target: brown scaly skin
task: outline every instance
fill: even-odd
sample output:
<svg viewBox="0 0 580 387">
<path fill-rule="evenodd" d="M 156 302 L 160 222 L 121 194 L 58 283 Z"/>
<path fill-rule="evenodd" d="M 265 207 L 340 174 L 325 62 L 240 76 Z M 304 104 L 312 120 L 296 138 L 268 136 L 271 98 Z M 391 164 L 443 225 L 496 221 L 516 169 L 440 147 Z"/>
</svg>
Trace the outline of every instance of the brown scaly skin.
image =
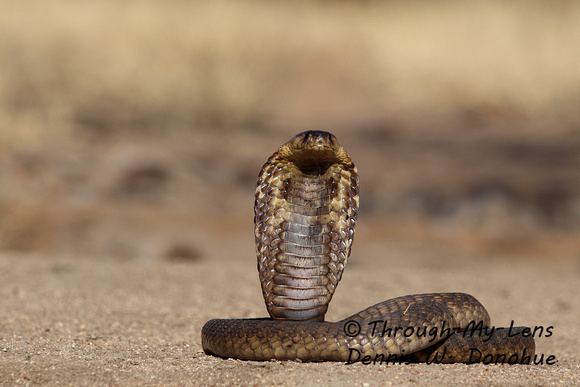
<svg viewBox="0 0 580 387">
<path fill-rule="evenodd" d="M 325 132 L 306 132 L 296 136 L 271 156 L 261 170 L 256 191 L 255 210 L 255 237 L 257 249 L 259 275 L 266 306 L 271 317 L 277 319 L 322 321 L 350 254 L 358 208 L 358 176 L 354 164 L 333 135 Z"/>
<path fill-rule="evenodd" d="M 520 335 L 508 337 L 506 329 L 490 337 L 479 337 L 478 330 L 468 331 L 472 324 L 490 325 L 489 314 L 473 296 L 461 293 L 436 293 L 404 296 L 385 301 L 338 322 L 324 322 L 324 315 L 350 255 L 358 209 L 358 177 L 356 168 L 347 153 L 331 133 L 319 131 L 308 131 L 299 134 L 281 147 L 264 164 L 258 179 L 255 204 L 255 233 L 260 281 L 267 308 L 272 319 L 209 320 L 202 329 L 202 345 L 206 353 L 246 360 L 352 361 L 370 355 L 373 359 L 414 361 L 471 362 L 472 347 L 481 351 L 481 358 L 489 354 L 498 362 L 507 361 L 514 354 L 521 360 L 524 354 L 533 357 L 535 347 L 533 338 Z M 440 332 L 430 336 L 426 332 Z"/>
</svg>

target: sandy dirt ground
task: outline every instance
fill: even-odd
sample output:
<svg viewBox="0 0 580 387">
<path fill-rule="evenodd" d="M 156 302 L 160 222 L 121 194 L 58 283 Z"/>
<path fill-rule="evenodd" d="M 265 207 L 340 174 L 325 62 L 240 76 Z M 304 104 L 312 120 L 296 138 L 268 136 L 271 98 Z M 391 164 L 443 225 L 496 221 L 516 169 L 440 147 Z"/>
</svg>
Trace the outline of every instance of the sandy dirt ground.
<svg viewBox="0 0 580 387">
<path fill-rule="evenodd" d="M 369 253 L 368 258 L 353 256 L 333 300 L 327 318 L 336 320 L 382 300 L 402 294 L 437 291 L 463 291 L 475 295 L 488 309 L 496 326 L 506 326 L 512 320 L 521 325 L 553 327 L 553 337 L 536 339 L 537 353 L 556 356 L 557 364 L 552 366 L 502 365 L 347 365 L 342 363 L 252 362 L 219 359 L 202 353 L 200 330 L 207 319 L 225 317 L 236 318 L 265 316 L 265 312 L 252 255 L 228 259 L 201 259 L 189 262 L 174 262 L 154 259 L 121 261 L 109 259 L 56 258 L 0 255 L 0 382 L 5 385 L 26 384 L 78 385 L 107 384 L 137 385 L 155 384 L 230 385 L 236 384 L 331 385 L 408 385 L 412 384 L 481 385 L 572 385 L 580 383 L 580 300 L 575 295 L 578 289 L 580 265 L 575 261 L 534 263 L 497 261 L 480 262 L 426 254 L 411 254 L 407 251 L 392 251 L 387 255 Z"/>
<path fill-rule="evenodd" d="M 238 1 L 234 2 L 28 0 L 0 4 L 0 385 L 349 385 L 580 385 L 580 237 L 580 73 L 572 64 L 580 62 L 580 2 L 476 2 L 319 1 L 297 2 Z M 361 178 L 360 218 L 352 257 L 326 316 L 335 321 L 389 298 L 412 293 L 458 291 L 474 294 L 488 309 L 495 325 L 553 326 L 553 336 L 537 338 L 537 353 L 558 358 L 554 366 L 305 364 L 294 362 L 248 362 L 220 359 L 203 354 L 200 336 L 203 323 L 212 318 L 265 317 L 266 313 L 257 276 L 252 227 L 252 206 L 258 171 L 270 154 L 297 132 L 307 129 L 331 130 L 355 160 Z"/>
</svg>

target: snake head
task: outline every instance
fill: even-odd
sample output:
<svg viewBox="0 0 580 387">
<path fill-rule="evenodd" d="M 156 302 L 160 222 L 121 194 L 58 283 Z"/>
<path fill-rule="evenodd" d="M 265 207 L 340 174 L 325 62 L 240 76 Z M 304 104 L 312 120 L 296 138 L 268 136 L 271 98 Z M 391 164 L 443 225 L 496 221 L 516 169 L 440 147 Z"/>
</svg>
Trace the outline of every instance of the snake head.
<svg viewBox="0 0 580 387">
<path fill-rule="evenodd" d="M 306 131 L 299 133 L 281 147 L 278 152 L 283 158 L 295 164 L 303 173 L 310 174 L 319 174 L 323 173 L 333 164 L 339 163 L 341 164 L 352 165 L 352 161 L 344 149 L 333 134 L 329 132 L 316 130 L 314 131 Z"/>
</svg>

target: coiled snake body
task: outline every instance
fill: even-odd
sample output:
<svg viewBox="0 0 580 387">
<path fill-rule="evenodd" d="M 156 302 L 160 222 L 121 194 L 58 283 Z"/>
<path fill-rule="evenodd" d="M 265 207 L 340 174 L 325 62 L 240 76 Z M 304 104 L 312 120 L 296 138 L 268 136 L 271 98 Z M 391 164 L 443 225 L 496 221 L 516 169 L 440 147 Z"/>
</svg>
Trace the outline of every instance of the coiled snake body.
<svg viewBox="0 0 580 387">
<path fill-rule="evenodd" d="M 352 362 L 370 355 L 374 359 L 451 362 L 469 362 L 490 359 L 496 362 L 526 362 L 525 356 L 533 356 L 535 348 L 533 337 L 523 337 L 521 327 L 492 331 L 482 329 L 490 326 L 490 318 L 484 307 L 472 296 L 461 293 L 441 293 L 409 295 L 385 301 L 338 322 L 324 322 L 324 315 L 347 262 L 353 241 L 359 201 L 358 175 L 352 160 L 333 134 L 321 131 L 308 131 L 299 134 L 281 147 L 264 164 L 258 179 L 255 204 L 255 233 L 260 281 L 270 319 L 209 320 L 202 329 L 202 345 L 206 353 L 245 360 L 267 360 L 336 361 Z"/>
</svg>

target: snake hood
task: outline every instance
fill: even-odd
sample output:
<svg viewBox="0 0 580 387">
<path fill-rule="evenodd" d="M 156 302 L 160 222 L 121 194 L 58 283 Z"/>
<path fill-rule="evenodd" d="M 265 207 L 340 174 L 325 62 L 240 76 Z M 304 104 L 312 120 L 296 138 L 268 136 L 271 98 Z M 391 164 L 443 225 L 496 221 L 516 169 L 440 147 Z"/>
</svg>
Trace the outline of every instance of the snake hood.
<svg viewBox="0 0 580 387">
<path fill-rule="evenodd" d="M 334 291 L 340 280 L 351 249 L 358 208 L 358 178 L 355 165 L 333 134 L 322 131 L 306 131 L 297 135 L 278 149 L 263 166 L 258 179 L 254 209 L 255 231 L 259 274 L 263 293 L 270 316 L 276 319 L 303 320 L 323 320 Z"/>
</svg>

